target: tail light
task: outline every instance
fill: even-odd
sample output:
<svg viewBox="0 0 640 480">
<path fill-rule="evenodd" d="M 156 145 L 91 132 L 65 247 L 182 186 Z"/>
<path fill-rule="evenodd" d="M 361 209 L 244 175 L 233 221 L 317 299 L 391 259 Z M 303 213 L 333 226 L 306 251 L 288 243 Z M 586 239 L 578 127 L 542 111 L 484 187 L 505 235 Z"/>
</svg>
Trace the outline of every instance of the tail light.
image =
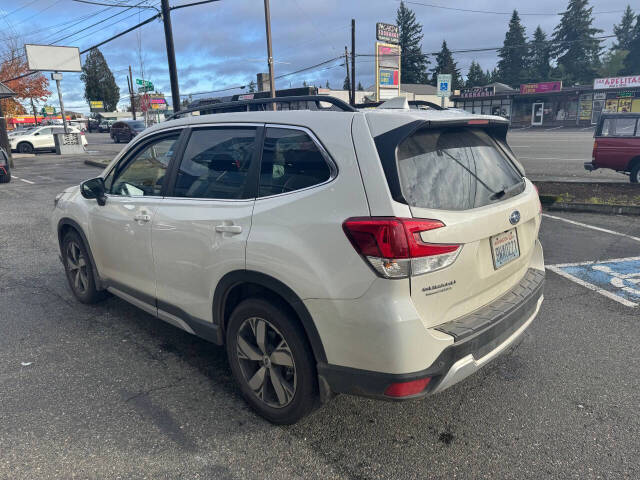
<svg viewBox="0 0 640 480">
<path fill-rule="evenodd" d="M 389 217 L 358 217 L 347 219 L 343 224 L 343 230 L 358 253 L 363 256 L 378 275 L 384 278 L 405 278 L 439 270 L 453 264 L 461 250 L 461 244 L 435 244 L 422 242 L 421 232 L 444 227 L 443 223 L 437 220 L 410 219 Z"/>
<path fill-rule="evenodd" d="M 594 141 L 594 143 L 592 153 L 592 163 L 595 164 L 596 157 L 597 145 L 597 141 Z"/>
<path fill-rule="evenodd" d="M 425 390 L 431 379 L 429 376 L 425 378 L 407 382 L 391 383 L 385 390 L 384 395 L 391 397 L 405 397 L 418 394 Z"/>
</svg>

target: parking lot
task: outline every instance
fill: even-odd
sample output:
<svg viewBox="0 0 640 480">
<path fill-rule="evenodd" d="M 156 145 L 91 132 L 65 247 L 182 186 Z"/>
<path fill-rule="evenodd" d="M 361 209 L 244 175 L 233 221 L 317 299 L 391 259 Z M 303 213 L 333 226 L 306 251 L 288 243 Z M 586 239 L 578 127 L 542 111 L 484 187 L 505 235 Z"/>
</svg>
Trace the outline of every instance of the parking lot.
<svg viewBox="0 0 640 480">
<path fill-rule="evenodd" d="M 225 351 L 160 321 L 115 297 L 93 307 L 77 303 L 70 291 L 47 223 L 56 192 L 100 172 L 78 160 L 61 160 L 49 155 L 17 159 L 12 183 L 0 186 L 0 227 L 2 246 L 0 277 L 0 478 L 382 478 L 640 478 L 640 392 L 639 319 L 640 223 L 633 217 L 559 213 L 545 214 L 541 233 L 548 269 L 543 308 L 520 344 L 476 375 L 442 393 L 417 402 L 390 403 L 340 395 L 303 422 L 291 427 L 275 427 L 252 413 L 241 398 L 227 365 Z M 547 140 L 511 132 L 510 141 L 519 154 L 530 149 L 540 161 L 546 153 L 529 145 Z M 89 142 L 95 150 L 121 148 L 100 136 Z M 523 158 L 532 177 L 550 169 Z M 557 144 L 586 142 L 579 134 Z"/>
</svg>

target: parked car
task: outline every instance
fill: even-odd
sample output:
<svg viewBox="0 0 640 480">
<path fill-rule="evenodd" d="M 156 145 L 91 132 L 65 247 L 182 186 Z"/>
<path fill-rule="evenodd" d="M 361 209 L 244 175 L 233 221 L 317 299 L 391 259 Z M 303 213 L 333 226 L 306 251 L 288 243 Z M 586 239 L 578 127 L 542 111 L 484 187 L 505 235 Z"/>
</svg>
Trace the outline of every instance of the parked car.
<svg viewBox="0 0 640 480">
<path fill-rule="evenodd" d="M 112 138 L 116 144 L 122 142 L 128 143 L 134 137 L 146 128 L 144 122 L 139 120 L 123 120 L 115 122 L 111 127 L 110 132 L 111 139 Z"/>
<path fill-rule="evenodd" d="M 114 122 L 113 120 L 106 120 L 99 123 L 97 128 L 99 133 L 106 133 L 110 132 L 110 129 Z"/>
<path fill-rule="evenodd" d="M 585 169 L 591 171 L 601 168 L 607 168 L 629 175 L 631 183 L 640 183 L 640 113 L 605 113 L 601 116 L 594 135 L 595 137 L 592 156 L 592 161 L 584 164 Z"/>
<path fill-rule="evenodd" d="M 33 153 L 39 150 L 51 150 L 55 151 L 55 146 L 54 133 L 64 133 L 64 127 L 41 126 L 33 129 L 21 135 L 9 137 L 10 146 L 12 151 L 17 151 L 20 153 Z M 81 133 L 82 146 L 86 146 L 87 142 L 85 135 L 76 127 L 68 126 L 69 133 Z"/>
<path fill-rule="evenodd" d="M 0 146 L 0 183 L 9 183 L 11 180 L 11 172 L 10 168 L 9 159 L 6 151 Z"/>
<path fill-rule="evenodd" d="M 508 123 L 503 118 L 445 111 L 408 109 L 358 111 L 348 106 L 346 111 L 255 111 L 195 116 L 164 122 L 140 133 L 99 176 L 57 195 L 51 221 L 70 288 L 79 302 L 94 303 L 110 292 L 177 327 L 225 347 L 231 370 L 245 399 L 258 413 L 274 423 L 293 423 L 337 392 L 394 400 L 413 399 L 440 392 L 475 372 L 517 341 L 535 318 L 543 300 L 544 260 L 538 236 L 542 209 L 534 186 L 526 177 L 506 142 Z"/>
</svg>

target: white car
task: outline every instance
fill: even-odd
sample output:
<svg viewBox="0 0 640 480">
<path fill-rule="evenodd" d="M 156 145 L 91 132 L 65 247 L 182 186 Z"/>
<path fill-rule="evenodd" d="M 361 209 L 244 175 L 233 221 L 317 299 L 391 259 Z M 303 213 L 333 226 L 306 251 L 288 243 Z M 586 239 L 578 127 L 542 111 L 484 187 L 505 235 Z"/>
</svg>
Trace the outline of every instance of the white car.
<svg viewBox="0 0 640 480">
<path fill-rule="evenodd" d="M 63 127 L 55 126 L 44 126 L 31 129 L 21 134 L 17 134 L 9 137 L 9 141 L 11 150 L 21 153 L 33 153 L 38 150 L 51 150 L 55 151 L 55 146 L 54 133 L 64 133 Z M 68 126 L 69 133 L 80 133 L 83 147 L 87 145 L 86 135 L 80 129 L 74 126 Z"/>
<path fill-rule="evenodd" d="M 71 289 L 79 301 L 92 304 L 110 292 L 168 323 L 226 348 L 231 369 L 246 400 L 260 414 L 274 423 L 294 423 L 336 392 L 386 399 L 412 399 L 439 392 L 467 377 L 516 342 L 536 316 L 543 300 L 544 262 L 538 235 L 542 210 L 535 187 L 526 177 L 506 142 L 507 122 L 502 118 L 455 112 L 409 110 L 259 111 L 193 116 L 161 123 L 138 135 L 99 176 L 57 195 L 51 223 Z"/>
</svg>

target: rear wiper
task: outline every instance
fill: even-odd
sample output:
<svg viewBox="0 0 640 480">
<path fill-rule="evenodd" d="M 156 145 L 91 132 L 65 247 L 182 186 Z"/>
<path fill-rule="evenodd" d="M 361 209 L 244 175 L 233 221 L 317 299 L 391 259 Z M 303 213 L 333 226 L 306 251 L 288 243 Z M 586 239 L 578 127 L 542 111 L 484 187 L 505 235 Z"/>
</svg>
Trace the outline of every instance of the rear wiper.
<svg viewBox="0 0 640 480">
<path fill-rule="evenodd" d="M 524 180 L 492 194 L 490 197 L 491 200 L 496 200 L 510 197 L 513 193 L 521 187 L 524 181 Z"/>
</svg>

